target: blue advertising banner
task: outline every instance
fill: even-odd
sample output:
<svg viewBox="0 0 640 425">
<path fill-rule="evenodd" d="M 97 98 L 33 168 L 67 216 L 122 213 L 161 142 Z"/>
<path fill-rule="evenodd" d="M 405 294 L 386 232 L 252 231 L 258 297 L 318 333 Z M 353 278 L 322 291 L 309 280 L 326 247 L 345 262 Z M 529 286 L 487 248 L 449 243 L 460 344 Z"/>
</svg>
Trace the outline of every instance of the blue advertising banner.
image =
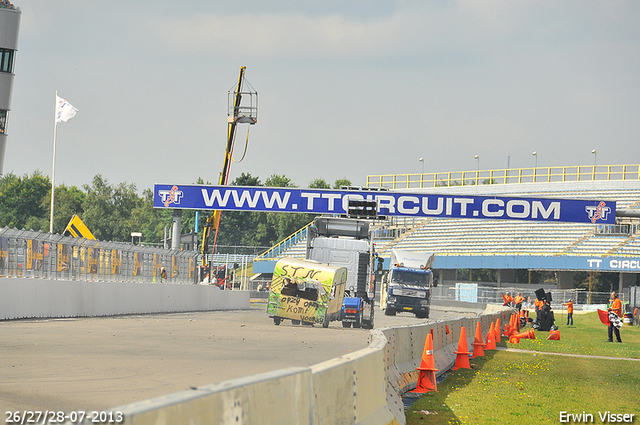
<svg viewBox="0 0 640 425">
<path fill-rule="evenodd" d="M 505 219 L 541 221 L 608 224 L 615 224 L 615 202 L 610 201 L 592 200 L 472 196 L 378 191 L 356 191 L 288 188 L 191 185 L 177 185 L 155 184 L 154 189 L 154 208 L 213 210 L 221 210 L 327 214 L 346 214 L 349 200 L 376 200 L 378 204 L 378 214 L 385 216 L 472 218 L 482 219 Z"/>
</svg>

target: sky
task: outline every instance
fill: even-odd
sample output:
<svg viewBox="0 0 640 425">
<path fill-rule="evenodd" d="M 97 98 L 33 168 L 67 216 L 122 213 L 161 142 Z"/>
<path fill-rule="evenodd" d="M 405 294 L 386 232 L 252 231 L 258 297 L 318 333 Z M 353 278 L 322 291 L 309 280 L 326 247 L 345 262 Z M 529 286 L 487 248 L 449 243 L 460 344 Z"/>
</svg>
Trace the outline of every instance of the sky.
<svg viewBox="0 0 640 425">
<path fill-rule="evenodd" d="M 228 2 L 147 0 L 98 2 L 82 0 L 12 0 L 22 12 L 4 172 L 30 176 L 35 170 L 52 175 L 55 91 L 79 110 L 74 119 L 57 125 L 56 184 L 82 187 L 99 174 L 111 184 L 134 184 L 140 192 L 156 184 L 194 184 L 198 178 L 217 184 L 222 169 L 227 135 L 227 94 L 236 85 L 241 65 L 246 67 L 246 79 L 258 93 L 258 123 L 250 128 L 245 160 L 232 163 L 229 182 L 245 172 L 264 181 L 271 175 L 285 175 L 301 188 L 320 177 L 330 183 L 346 177 L 355 185 L 365 185 L 367 175 L 518 168 L 602 164 L 640 164 L 640 1 L 388 0 L 284 0 Z M 234 160 L 241 160 L 249 125 L 238 127 Z"/>
</svg>

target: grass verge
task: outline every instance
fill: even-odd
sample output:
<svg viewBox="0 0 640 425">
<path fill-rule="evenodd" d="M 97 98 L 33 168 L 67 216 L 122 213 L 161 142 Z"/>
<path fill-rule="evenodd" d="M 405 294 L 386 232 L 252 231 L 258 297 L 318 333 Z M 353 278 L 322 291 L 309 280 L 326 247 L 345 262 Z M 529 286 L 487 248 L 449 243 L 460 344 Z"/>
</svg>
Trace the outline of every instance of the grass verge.
<svg viewBox="0 0 640 425">
<path fill-rule="evenodd" d="M 546 341 L 547 333 L 536 332 L 537 340 L 521 340 L 519 344 L 500 343 L 502 347 L 541 351 L 541 353 L 527 352 L 488 351 L 486 357 L 473 359 L 474 369 L 463 369 L 453 372 L 438 385 L 438 391 L 426 394 L 406 410 L 407 424 L 516 424 L 561 423 L 561 412 L 578 415 L 595 423 L 603 423 L 599 415 L 607 412 L 634 415 L 633 423 L 640 423 L 640 362 L 624 360 L 624 358 L 640 358 L 640 329 L 625 325 L 621 331 L 623 344 L 607 343 L 607 327 L 599 322 L 596 313 L 575 315 L 573 327 L 561 326 L 560 317 L 555 317 L 561 332 L 561 341 Z M 574 357 L 558 356 L 550 353 L 615 357 L 620 360 L 601 359 L 590 357 Z M 570 419 L 569 424 L 578 422 Z"/>
</svg>

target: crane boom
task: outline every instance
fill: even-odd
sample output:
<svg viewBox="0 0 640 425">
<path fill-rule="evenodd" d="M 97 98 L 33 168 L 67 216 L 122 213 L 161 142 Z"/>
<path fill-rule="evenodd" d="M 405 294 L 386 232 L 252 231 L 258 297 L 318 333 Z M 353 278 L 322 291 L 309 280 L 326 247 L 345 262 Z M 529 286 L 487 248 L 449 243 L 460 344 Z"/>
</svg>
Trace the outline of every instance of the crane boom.
<svg viewBox="0 0 640 425">
<path fill-rule="evenodd" d="M 245 71 L 246 67 L 242 65 L 234 95 L 233 107 L 230 108 L 228 120 L 228 132 L 223 167 L 219 177 L 219 185 L 227 185 L 235 138 L 236 128 L 238 123 L 244 123 L 255 124 L 257 121 L 257 99 L 255 107 L 253 104 L 253 98 L 249 107 L 242 107 L 243 86 L 245 81 Z M 212 235 L 214 236 L 213 247 L 211 252 L 214 253 L 219 224 L 221 215 L 221 211 L 217 210 L 207 219 L 204 229 L 201 249 L 203 266 L 207 266 L 208 245 Z M 258 93 L 252 91 L 248 93 L 251 98 Z"/>
</svg>

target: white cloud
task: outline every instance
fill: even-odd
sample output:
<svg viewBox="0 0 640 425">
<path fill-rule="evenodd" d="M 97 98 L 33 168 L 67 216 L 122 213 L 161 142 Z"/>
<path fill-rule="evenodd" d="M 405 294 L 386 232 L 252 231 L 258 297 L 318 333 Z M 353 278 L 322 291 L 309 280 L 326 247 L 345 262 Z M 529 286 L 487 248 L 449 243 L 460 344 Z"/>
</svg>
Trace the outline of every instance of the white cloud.
<svg viewBox="0 0 640 425">
<path fill-rule="evenodd" d="M 431 49 L 440 50 L 445 46 L 474 43 L 475 35 L 469 34 L 467 29 L 451 32 L 458 17 L 453 10 L 445 9 L 434 14 L 424 10 L 397 10 L 392 15 L 374 17 L 367 20 L 355 19 L 339 15 L 326 15 L 312 16 L 301 14 L 222 15 L 212 13 L 183 18 L 164 17 L 152 19 L 148 24 L 149 30 L 174 51 L 189 51 L 196 54 L 204 53 L 224 55 L 277 58 L 294 57 L 298 59 L 335 59 L 362 60 L 404 56 L 423 56 Z M 463 29 L 477 25 L 469 21 L 469 25 L 462 24 Z"/>
</svg>

